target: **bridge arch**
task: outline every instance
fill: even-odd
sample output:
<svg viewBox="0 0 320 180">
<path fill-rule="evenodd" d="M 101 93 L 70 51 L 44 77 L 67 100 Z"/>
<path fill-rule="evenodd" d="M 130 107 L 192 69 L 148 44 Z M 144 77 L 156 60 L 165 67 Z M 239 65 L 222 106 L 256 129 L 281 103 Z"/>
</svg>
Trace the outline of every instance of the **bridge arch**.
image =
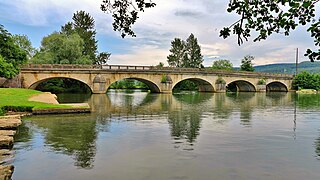
<svg viewBox="0 0 320 180">
<path fill-rule="evenodd" d="M 177 82 L 172 86 L 172 90 L 174 89 L 176 85 L 182 82 L 182 81 L 189 80 L 193 82 L 198 85 L 198 91 L 201 92 L 214 92 L 214 87 L 209 81 L 199 78 L 187 78 L 183 79 Z"/>
<path fill-rule="evenodd" d="M 82 83 L 83 84 L 89 89 L 92 94 L 93 92 L 92 86 L 91 88 L 86 82 L 85 82 L 79 79 L 68 77 L 63 77 L 63 76 L 61 77 L 57 76 L 59 77 L 54 77 L 44 78 L 35 82 L 28 87 L 26 88 L 31 89 L 35 89 L 42 83 L 52 79 L 70 79 L 75 80 Z"/>
<path fill-rule="evenodd" d="M 275 82 L 268 83 L 266 86 L 267 93 L 268 92 L 288 92 L 288 90 L 287 86 L 283 83 L 278 81 L 273 81 Z"/>
<path fill-rule="evenodd" d="M 236 80 L 231 82 L 227 85 L 227 89 L 231 91 L 242 92 L 256 92 L 256 89 L 254 85 L 248 81 L 244 80 Z"/>
<path fill-rule="evenodd" d="M 106 88 L 109 89 L 112 84 L 118 81 L 125 79 L 130 79 L 139 81 L 145 84 L 149 87 L 151 92 L 154 93 L 160 93 L 161 91 L 158 85 L 155 83 L 153 81 L 142 78 L 134 77 L 129 77 L 125 78 L 120 78 L 111 82 L 110 83 L 108 87 Z"/>
</svg>

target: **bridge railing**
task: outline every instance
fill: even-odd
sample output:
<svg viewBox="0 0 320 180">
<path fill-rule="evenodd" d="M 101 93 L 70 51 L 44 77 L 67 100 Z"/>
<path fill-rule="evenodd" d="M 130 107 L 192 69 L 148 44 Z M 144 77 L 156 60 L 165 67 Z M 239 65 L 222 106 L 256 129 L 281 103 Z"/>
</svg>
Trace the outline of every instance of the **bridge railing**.
<svg viewBox="0 0 320 180">
<path fill-rule="evenodd" d="M 101 69 L 101 65 L 91 65 L 73 64 L 27 64 L 21 67 L 23 68 L 20 69 Z"/>
<path fill-rule="evenodd" d="M 113 71 L 132 71 L 130 72 L 138 71 L 151 72 L 174 73 L 184 73 L 182 72 L 189 73 L 203 73 L 221 75 L 236 75 L 241 76 L 270 77 L 293 78 L 293 75 L 287 74 L 278 74 L 259 72 L 235 71 L 237 70 L 214 70 L 210 68 L 184 68 L 168 67 L 146 66 L 141 66 L 119 65 L 90 65 L 68 64 L 26 64 L 20 69 L 25 70 L 90 70 Z"/>
</svg>

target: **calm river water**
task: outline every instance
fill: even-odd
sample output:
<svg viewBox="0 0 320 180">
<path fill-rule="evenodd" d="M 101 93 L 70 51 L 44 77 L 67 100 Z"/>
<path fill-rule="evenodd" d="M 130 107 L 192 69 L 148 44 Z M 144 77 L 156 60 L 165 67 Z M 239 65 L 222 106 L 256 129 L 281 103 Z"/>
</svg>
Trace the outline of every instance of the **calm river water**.
<svg viewBox="0 0 320 180">
<path fill-rule="evenodd" d="M 116 180 L 120 179 L 141 180 L 166 179 L 185 180 L 231 179 L 238 180 L 279 179 L 288 180 L 316 180 L 320 179 L 320 94 L 305 95 L 293 93 L 264 93 L 210 94 L 204 93 L 158 94 L 149 94 L 145 92 L 118 92 L 112 91 L 105 95 L 68 95 L 60 96 L 59 100 L 63 102 L 88 102 L 92 108 L 94 112 L 90 114 L 74 114 L 66 115 L 34 116 L 25 118 L 17 136 L 15 146 L 16 153 L 14 162 L 15 170 L 13 179 L 17 180 L 68 179 L 105 179 Z"/>
</svg>

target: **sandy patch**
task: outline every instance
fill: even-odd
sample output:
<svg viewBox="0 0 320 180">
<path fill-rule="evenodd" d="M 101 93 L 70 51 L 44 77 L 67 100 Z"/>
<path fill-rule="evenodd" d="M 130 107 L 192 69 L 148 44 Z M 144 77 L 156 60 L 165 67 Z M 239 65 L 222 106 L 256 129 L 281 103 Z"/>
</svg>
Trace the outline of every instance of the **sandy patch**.
<svg viewBox="0 0 320 180">
<path fill-rule="evenodd" d="M 27 100 L 31 101 L 40 102 L 51 104 L 59 104 L 59 102 L 57 100 L 57 96 L 54 94 L 49 93 L 51 92 L 45 92 L 40 94 L 34 95 Z"/>
</svg>

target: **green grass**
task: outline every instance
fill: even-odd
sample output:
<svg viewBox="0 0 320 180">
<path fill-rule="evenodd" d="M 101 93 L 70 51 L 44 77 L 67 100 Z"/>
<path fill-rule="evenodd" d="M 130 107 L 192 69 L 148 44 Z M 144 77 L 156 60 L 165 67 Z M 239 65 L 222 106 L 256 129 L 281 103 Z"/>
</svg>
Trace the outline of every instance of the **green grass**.
<svg viewBox="0 0 320 180">
<path fill-rule="evenodd" d="M 32 95 L 41 94 L 42 92 L 34 90 L 27 89 L 11 88 L 0 88 L 0 115 L 3 115 L 6 111 L 10 110 L 15 111 L 32 111 L 32 109 L 39 109 L 60 108 L 73 108 L 70 106 L 64 105 L 50 104 L 39 102 L 28 101 L 28 100 Z"/>
</svg>

